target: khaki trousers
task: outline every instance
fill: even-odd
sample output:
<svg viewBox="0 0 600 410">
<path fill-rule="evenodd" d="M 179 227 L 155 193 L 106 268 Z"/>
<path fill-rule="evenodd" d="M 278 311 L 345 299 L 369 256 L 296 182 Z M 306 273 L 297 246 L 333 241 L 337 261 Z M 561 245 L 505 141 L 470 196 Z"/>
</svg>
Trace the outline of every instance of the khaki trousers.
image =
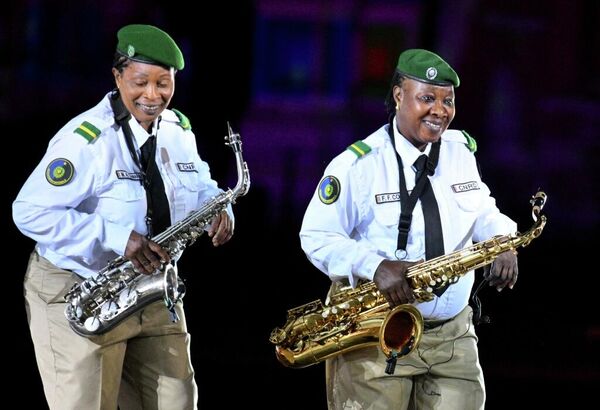
<svg viewBox="0 0 600 410">
<path fill-rule="evenodd" d="M 478 358 L 477 339 L 472 322 L 472 309 L 468 306 L 452 320 L 432 329 L 424 331 L 419 346 L 407 356 L 398 360 L 394 375 L 385 374 L 386 358 L 379 347 L 367 347 L 343 354 L 326 361 L 327 394 L 328 406 L 330 410 L 359 410 L 454 409 L 458 410 L 483 409 L 485 401 L 485 389 L 483 375 Z"/>
<path fill-rule="evenodd" d="M 177 310 L 181 320 L 173 324 L 162 301 L 154 303 L 132 315 L 114 329 L 102 335 L 87 338 L 77 335 L 70 327 L 64 315 L 65 304 L 63 297 L 74 283 L 81 280 L 75 274 L 58 268 L 34 252 L 30 258 L 24 282 L 27 315 L 39 370 L 50 409 L 72 410 L 91 409 L 116 409 L 118 405 L 121 410 L 140 409 L 195 409 L 197 405 L 197 389 L 190 360 L 190 336 L 187 332 L 183 308 L 178 303 Z"/>
</svg>

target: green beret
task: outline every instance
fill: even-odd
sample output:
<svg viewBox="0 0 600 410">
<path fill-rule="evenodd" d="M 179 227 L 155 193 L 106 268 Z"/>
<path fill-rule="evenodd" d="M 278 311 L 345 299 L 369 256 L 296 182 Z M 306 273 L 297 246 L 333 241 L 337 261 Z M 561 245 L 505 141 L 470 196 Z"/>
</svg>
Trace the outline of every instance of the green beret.
<svg viewBox="0 0 600 410">
<path fill-rule="evenodd" d="M 401 53 L 396 67 L 397 71 L 409 78 L 422 82 L 443 86 L 453 85 L 457 88 L 460 84 L 459 77 L 449 64 L 436 54 L 427 50 L 421 49 L 410 49 Z"/>
<path fill-rule="evenodd" d="M 180 70 L 184 68 L 184 59 L 181 51 L 173 39 L 165 32 L 156 27 L 150 25 L 132 24 L 124 27 L 119 30 L 117 34 L 118 39 L 117 52 L 135 61 L 153 64 L 160 64 Z"/>
</svg>

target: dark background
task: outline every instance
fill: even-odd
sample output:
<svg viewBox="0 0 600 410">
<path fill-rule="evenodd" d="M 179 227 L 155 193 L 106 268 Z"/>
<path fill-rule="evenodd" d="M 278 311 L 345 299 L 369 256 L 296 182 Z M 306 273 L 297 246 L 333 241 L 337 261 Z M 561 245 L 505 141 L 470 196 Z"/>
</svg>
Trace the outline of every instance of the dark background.
<svg viewBox="0 0 600 410">
<path fill-rule="evenodd" d="M 459 73 L 463 84 L 457 90 L 457 115 L 451 128 L 466 129 L 478 142 L 483 175 L 503 211 L 517 221 L 522 232 L 531 226 L 529 198 L 540 186 L 548 195 L 548 224 L 541 237 L 519 252 L 520 274 L 516 289 L 499 293 L 487 288 L 482 294 L 484 312 L 492 316 L 492 323 L 478 327 L 480 355 L 488 393 L 487 408 L 579 408 L 594 402 L 599 380 L 600 321 L 597 312 L 598 266 L 594 243 L 599 221 L 597 185 L 600 114 L 600 3 L 593 1 L 327 1 L 265 1 L 200 4 L 196 13 L 178 4 L 153 1 L 26 1 L 4 4 L 0 16 L 0 118 L 5 145 L 4 161 L 11 164 L 5 175 L 8 194 L 3 204 L 9 244 L 5 274 L 7 356 L 17 359 L 8 375 L 29 392 L 19 398 L 21 408 L 45 408 L 22 299 L 22 278 L 33 242 L 19 233 L 11 219 L 11 204 L 26 178 L 40 160 L 52 135 L 69 119 L 96 104 L 112 86 L 110 68 L 118 28 L 129 23 L 155 24 L 174 36 L 184 52 L 187 67 L 177 75 L 177 89 L 172 105 L 190 117 L 202 158 L 210 163 L 214 178 L 225 188 L 236 183 L 234 156 L 223 144 L 227 120 L 241 135 L 252 181 L 250 192 L 236 203 L 236 234 L 230 244 L 213 250 L 205 237 L 185 252 L 179 269 L 189 288 L 185 300 L 201 408 L 325 409 L 323 364 L 300 370 L 285 369 L 276 360 L 268 339 L 271 329 L 284 323 L 286 309 L 324 297 L 330 280 L 307 261 L 299 246 L 298 233 L 305 208 L 327 162 L 353 142 L 366 136 L 386 122 L 383 102 L 398 53 L 407 48 L 430 48 L 445 57 Z"/>
</svg>

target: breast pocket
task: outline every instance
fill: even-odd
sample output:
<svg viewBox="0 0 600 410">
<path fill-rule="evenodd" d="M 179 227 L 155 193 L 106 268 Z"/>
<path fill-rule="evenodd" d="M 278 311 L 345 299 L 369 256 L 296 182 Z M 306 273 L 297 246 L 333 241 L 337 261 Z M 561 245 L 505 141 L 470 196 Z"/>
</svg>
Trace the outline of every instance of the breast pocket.
<svg viewBox="0 0 600 410">
<path fill-rule="evenodd" d="M 396 249 L 396 245 L 398 233 L 398 226 L 400 214 L 400 208 L 399 203 L 386 203 L 375 205 L 373 209 L 373 223 L 367 223 L 365 227 L 367 235 L 366 236 L 378 243 L 381 250 L 388 250 L 392 252 Z"/>
<path fill-rule="evenodd" d="M 117 180 L 111 184 L 107 190 L 100 194 L 96 212 L 106 219 L 115 222 L 128 224 L 136 215 L 145 213 L 146 206 L 145 203 L 145 192 L 139 181 L 131 180 Z"/>
<path fill-rule="evenodd" d="M 378 204 L 375 206 L 373 212 L 375 221 L 380 225 L 386 227 L 397 227 L 399 222 L 400 212 L 400 207 L 398 202 L 389 202 L 391 203 Z"/>
<path fill-rule="evenodd" d="M 173 194 L 176 219 L 181 219 L 197 209 L 198 205 L 198 199 L 200 188 L 200 182 L 198 172 L 183 172 L 179 171 L 174 173 L 173 184 L 174 182 L 174 190 Z"/>
<path fill-rule="evenodd" d="M 145 197 L 144 189 L 139 181 L 131 180 L 117 180 L 110 186 L 111 187 L 99 196 L 102 198 L 109 198 L 116 199 L 127 202 L 137 201 Z"/>
<path fill-rule="evenodd" d="M 462 192 L 453 192 L 452 196 L 455 201 L 448 201 L 448 205 L 450 218 L 447 222 L 449 225 L 454 237 L 459 238 L 467 238 L 471 236 L 473 227 L 479 217 L 482 204 L 482 196 L 481 191 L 477 190 Z"/>
<path fill-rule="evenodd" d="M 455 193 L 454 194 L 455 201 L 458 206 L 458 208 L 465 212 L 476 212 L 480 208 L 482 199 L 481 191 L 477 190 Z"/>
</svg>

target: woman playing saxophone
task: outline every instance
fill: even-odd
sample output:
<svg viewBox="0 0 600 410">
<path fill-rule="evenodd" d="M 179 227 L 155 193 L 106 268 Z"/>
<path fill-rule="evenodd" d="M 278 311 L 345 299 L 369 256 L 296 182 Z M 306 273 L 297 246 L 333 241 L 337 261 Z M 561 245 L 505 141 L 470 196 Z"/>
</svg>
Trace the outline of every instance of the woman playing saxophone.
<svg viewBox="0 0 600 410">
<path fill-rule="evenodd" d="M 152 238 L 200 207 L 203 203 L 222 192 L 211 177 L 208 165 L 200 159 L 189 120 L 177 110 L 167 108 L 174 94 L 176 73 L 184 67 L 184 59 L 179 47 L 167 33 L 153 26 L 136 24 L 123 27 L 117 34 L 117 44 L 112 71 L 116 88 L 104 96 L 97 105 L 72 119 L 53 137 L 43 158 L 24 185 L 13 205 L 14 222 L 22 232 L 37 242 L 30 259 L 25 278 L 25 294 L 29 324 L 48 405 L 52 409 L 103 409 L 160 408 L 167 402 L 172 409 L 192 409 L 196 407 L 197 390 L 190 358 L 190 340 L 181 302 L 173 307 L 180 321 L 172 322 L 162 300 L 148 305 L 105 334 L 84 338 L 74 332 L 65 318 L 64 296 L 74 284 L 93 277 L 110 261 L 120 257 L 127 259 L 140 274 L 150 275 L 167 263 L 174 265 L 176 259 Z M 207 229 L 215 246 L 226 243 L 233 235 L 233 213 L 228 205 L 212 220 Z"/>
<path fill-rule="evenodd" d="M 332 279 L 331 298 L 349 286 L 361 292 L 360 283 L 372 282 L 391 307 L 412 303 L 424 321 L 420 344 L 398 362 L 394 372 L 387 371 L 387 356 L 375 345 L 345 352 L 327 360 L 327 394 L 329 409 L 406 409 L 411 401 L 416 408 L 465 409 L 482 409 L 485 402 L 484 380 L 478 357 L 477 341 L 468 300 L 474 280 L 474 271 L 466 272 L 456 283 L 431 284 L 434 292 L 430 301 L 417 299 L 408 273 L 413 266 L 499 235 L 509 235 L 516 232 L 516 224 L 498 210 L 487 186 L 480 178 L 474 154 L 476 150 L 475 140 L 463 131 L 447 129 L 455 116 L 455 90 L 460 84 L 459 77 L 449 64 L 439 56 L 427 50 L 414 49 L 404 51 L 399 57 L 387 100 L 389 122 L 366 138 L 351 145 L 328 165 L 305 214 L 300 234 L 302 247 L 311 262 Z M 490 271 L 489 283 L 499 291 L 515 286 L 518 274 L 516 253 L 512 249 L 497 255 Z M 362 302 L 373 294 L 367 292 L 354 300 Z M 340 303 L 334 310 L 346 309 L 347 303 Z"/>
</svg>

